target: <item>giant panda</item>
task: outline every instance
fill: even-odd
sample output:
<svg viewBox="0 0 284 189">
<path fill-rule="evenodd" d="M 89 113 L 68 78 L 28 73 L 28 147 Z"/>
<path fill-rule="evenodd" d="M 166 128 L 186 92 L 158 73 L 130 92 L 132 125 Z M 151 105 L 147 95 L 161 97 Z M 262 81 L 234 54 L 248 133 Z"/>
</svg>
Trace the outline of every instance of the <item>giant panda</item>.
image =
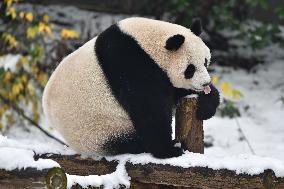
<svg viewBox="0 0 284 189">
<path fill-rule="evenodd" d="M 219 94 L 215 87 L 210 84 L 210 77 L 207 70 L 211 57 L 209 49 L 200 38 L 201 28 L 200 20 L 195 21 L 190 29 L 172 23 L 144 18 L 135 17 L 122 20 L 108 28 L 62 60 L 51 76 L 44 90 L 43 97 L 43 109 L 49 124 L 60 132 L 71 147 L 79 153 L 86 154 L 112 155 L 126 153 L 136 153 L 147 152 L 158 158 L 166 158 L 179 156 L 184 152 L 179 147 L 175 147 L 171 137 L 172 130 L 171 123 L 174 109 L 180 98 L 193 93 L 198 94 L 198 101 L 197 118 L 204 120 L 213 116 L 219 103 Z M 207 89 L 211 89 L 210 94 L 205 93 Z"/>
</svg>

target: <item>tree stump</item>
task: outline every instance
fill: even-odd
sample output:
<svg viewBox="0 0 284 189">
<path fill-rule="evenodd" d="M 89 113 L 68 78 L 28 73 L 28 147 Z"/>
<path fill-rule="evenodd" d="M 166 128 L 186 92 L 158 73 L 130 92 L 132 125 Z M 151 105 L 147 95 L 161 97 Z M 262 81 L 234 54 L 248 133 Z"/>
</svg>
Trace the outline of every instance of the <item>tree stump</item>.
<svg viewBox="0 0 284 189">
<path fill-rule="evenodd" d="M 179 104 L 178 105 L 176 112 L 176 120 L 175 125 L 176 140 L 181 143 L 182 148 L 191 152 L 204 154 L 204 142 L 203 121 L 197 119 L 196 117 L 197 103 L 197 99 L 195 98 L 183 98 Z"/>
</svg>

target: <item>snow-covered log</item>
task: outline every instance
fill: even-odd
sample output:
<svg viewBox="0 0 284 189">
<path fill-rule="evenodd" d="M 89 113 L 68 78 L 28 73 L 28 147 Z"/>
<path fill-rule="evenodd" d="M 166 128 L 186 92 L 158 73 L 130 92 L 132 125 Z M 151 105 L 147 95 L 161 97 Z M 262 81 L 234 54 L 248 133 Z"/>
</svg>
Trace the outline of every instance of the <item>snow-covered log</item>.
<svg viewBox="0 0 284 189">
<path fill-rule="evenodd" d="M 238 174 L 233 171 L 225 169 L 215 170 L 205 167 L 197 167 L 183 168 L 170 165 L 165 165 L 150 163 L 144 165 L 127 162 L 125 166 L 128 174 L 131 178 L 131 188 L 162 188 L 166 186 L 173 188 L 181 188 L 185 187 L 196 188 L 210 188 L 215 189 L 224 188 L 228 189 L 233 188 L 253 188 L 276 189 L 284 189 L 284 178 L 276 177 L 274 172 L 271 170 L 265 170 L 263 173 L 255 175 L 243 174 Z M 97 161 L 90 158 L 84 159 L 77 155 L 68 156 L 52 155 L 50 156 L 42 155 L 41 158 L 53 159 L 60 164 L 61 168 L 54 168 L 49 170 L 47 175 L 47 170 L 37 171 L 36 169 L 16 170 L 8 172 L 6 171 L 0 171 L 0 188 L 7 186 L 25 186 L 29 188 L 36 187 L 43 187 L 46 183 L 50 186 L 66 186 L 67 178 L 64 172 L 75 175 L 102 175 L 114 172 L 118 163 L 115 161 L 108 161 L 104 159 Z"/>
<path fill-rule="evenodd" d="M 140 189 L 141 188 L 145 188 L 149 189 L 154 188 L 162 188 L 166 186 L 174 188 L 174 187 L 179 188 L 187 187 L 194 188 L 204 188 L 218 189 L 222 188 L 226 189 L 235 188 L 244 188 L 251 189 L 249 188 L 278 189 L 284 189 L 284 178 L 276 177 L 272 170 L 266 170 L 262 173 L 257 175 L 241 174 L 237 174 L 233 171 L 224 169 L 216 170 L 205 167 L 196 167 L 184 168 L 168 165 L 149 163 L 145 165 L 128 163 L 127 161 L 126 168 L 128 174 L 131 178 L 131 187 Z M 63 156 L 53 155 L 48 157 L 56 161 L 61 165 L 62 169 L 70 174 L 79 175 L 101 175 L 111 173 L 115 171 L 118 162 L 104 160 L 96 161 L 92 159 L 82 159 L 79 155 L 71 156 Z"/>
</svg>

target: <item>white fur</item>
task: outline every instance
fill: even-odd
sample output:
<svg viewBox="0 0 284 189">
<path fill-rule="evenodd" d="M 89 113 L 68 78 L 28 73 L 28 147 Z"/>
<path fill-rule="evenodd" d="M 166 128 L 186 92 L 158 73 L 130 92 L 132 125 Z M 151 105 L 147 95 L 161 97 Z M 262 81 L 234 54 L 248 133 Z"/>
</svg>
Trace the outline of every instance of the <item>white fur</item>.
<svg viewBox="0 0 284 189">
<path fill-rule="evenodd" d="M 43 106 L 45 114 L 50 124 L 62 134 L 70 146 L 80 153 L 98 152 L 102 154 L 101 145 L 112 136 L 118 136 L 133 131 L 132 124 L 127 114 L 113 96 L 95 56 L 94 49 L 96 37 L 85 44 L 77 50 L 65 58 L 56 69 L 49 80 L 45 88 L 43 98 Z"/>
</svg>

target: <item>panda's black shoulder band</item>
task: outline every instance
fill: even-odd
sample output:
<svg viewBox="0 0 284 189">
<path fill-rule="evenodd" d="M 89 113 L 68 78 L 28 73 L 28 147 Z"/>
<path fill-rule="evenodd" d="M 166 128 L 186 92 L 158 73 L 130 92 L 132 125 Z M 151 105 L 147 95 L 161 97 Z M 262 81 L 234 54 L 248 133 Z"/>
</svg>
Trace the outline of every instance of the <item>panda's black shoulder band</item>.
<svg viewBox="0 0 284 189">
<path fill-rule="evenodd" d="M 171 157 L 176 156 L 178 152 L 173 146 L 171 136 L 172 130 L 171 126 L 172 118 L 172 110 L 174 106 L 174 89 L 167 75 L 152 58 L 138 43 L 134 37 L 123 32 L 118 25 L 113 25 L 100 34 L 97 38 L 95 46 L 95 52 L 97 56 L 99 65 L 102 69 L 110 88 L 116 100 L 128 114 L 133 124 L 136 133 L 145 151 L 151 153 L 157 157 Z M 129 148 L 133 149 L 136 145 L 115 144 L 114 147 L 120 148 Z"/>
</svg>

